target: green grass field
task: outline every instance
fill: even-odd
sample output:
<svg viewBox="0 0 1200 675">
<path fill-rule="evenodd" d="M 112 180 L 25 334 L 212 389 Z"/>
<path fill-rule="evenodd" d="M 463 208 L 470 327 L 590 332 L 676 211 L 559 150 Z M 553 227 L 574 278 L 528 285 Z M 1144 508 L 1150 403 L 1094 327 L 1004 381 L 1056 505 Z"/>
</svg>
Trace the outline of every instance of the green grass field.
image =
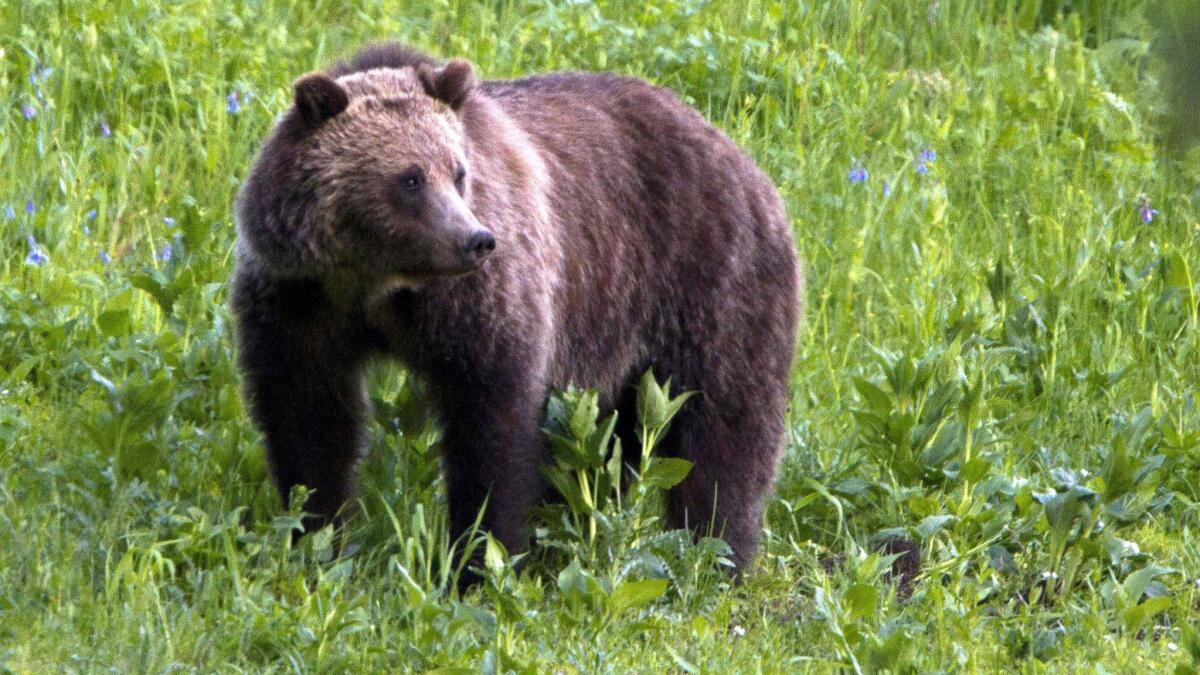
<svg viewBox="0 0 1200 675">
<path fill-rule="evenodd" d="M 880 2 L 442 0 L 426 3 L 17 0 L 0 5 L 0 672 L 790 672 L 1063 671 L 1196 673 L 1200 665 L 1200 452 L 1200 298 L 1200 153 L 1175 144 L 1165 77 L 1156 9 L 1134 1 Z M 372 374 L 377 419 L 345 555 L 335 555 L 328 531 L 288 544 L 297 513 L 283 512 L 267 481 L 259 437 L 243 412 L 226 303 L 234 234 L 230 207 L 258 144 L 288 104 L 293 78 L 381 37 L 472 60 L 483 77 L 503 78 L 552 69 L 608 69 L 673 88 L 750 152 L 781 188 L 809 274 L 807 321 L 798 346 L 788 445 L 756 568 L 736 587 L 719 571 L 720 545 L 661 532 L 653 482 L 592 512 L 549 507 L 538 519 L 539 543 L 520 567 L 495 547 L 487 551 L 486 582 L 463 597 L 454 594 L 434 430 L 398 368 Z M 898 589 L 878 544 L 900 534 L 921 546 L 922 573 Z"/>
</svg>

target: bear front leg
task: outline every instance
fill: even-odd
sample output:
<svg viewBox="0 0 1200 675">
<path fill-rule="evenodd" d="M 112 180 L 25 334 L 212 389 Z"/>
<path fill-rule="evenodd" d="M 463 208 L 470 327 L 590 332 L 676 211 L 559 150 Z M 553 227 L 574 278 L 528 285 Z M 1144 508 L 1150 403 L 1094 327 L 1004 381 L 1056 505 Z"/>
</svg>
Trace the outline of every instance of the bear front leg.
<svg viewBox="0 0 1200 675">
<path fill-rule="evenodd" d="M 352 332 L 337 325 L 316 282 L 267 280 L 243 278 L 235 282 L 234 308 L 238 321 L 239 362 L 243 371 L 249 412 L 264 437 L 269 468 L 286 509 L 292 487 L 304 484 L 311 492 L 303 510 L 313 515 L 303 522 L 307 532 L 334 521 L 351 496 L 353 468 L 362 448 L 364 423 L 368 409 L 360 371 L 364 352 L 351 338 Z"/>
<path fill-rule="evenodd" d="M 544 486 L 539 470 L 545 447 L 540 428 L 544 392 L 522 383 L 518 378 L 493 375 L 435 380 L 442 383 L 453 382 L 459 385 L 451 389 L 437 386 L 435 394 L 439 404 L 443 428 L 443 460 L 448 494 L 451 541 L 456 542 L 479 521 L 480 528 L 491 533 L 511 554 L 524 550 L 527 544 L 527 520 L 530 508 L 542 499 Z"/>
</svg>

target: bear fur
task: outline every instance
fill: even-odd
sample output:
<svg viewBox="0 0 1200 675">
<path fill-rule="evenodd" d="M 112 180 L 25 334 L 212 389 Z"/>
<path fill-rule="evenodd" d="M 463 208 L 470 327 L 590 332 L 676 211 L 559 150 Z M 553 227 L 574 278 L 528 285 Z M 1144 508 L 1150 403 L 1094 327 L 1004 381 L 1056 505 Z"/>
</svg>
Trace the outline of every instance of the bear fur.
<svg viewBox="0 0 1200 675">
<path fill-rule="evenodd" d="M 306 508 L 321 522 L 337 518 L 352 495 L 352 472 L 363 448 L 368 409 L 362 370 L 373 358 L 394 357 L 425 383 L 443 432 L 443 463 L 453 539 L 466 532 L 486 503 L 481 523 L 512 552 L 525 548 L 527 511 L 545 495 L 538 467 L 548 459 L 542 427 L 549 391 L 572 385 L 599 390 L 602 406 L 618 410 L 624 436 L 634 434 L 634 386 L 646 369 L 695 393 L 673 422 L 659 452 L 692 460 L 694 469 L 669 495 L 669 516 L 674 526 L 714 530 L 729 542 L 739 567 L 751 561 L 761 527 L 761 509 L 784 445 L 784 420 L 803 282 L 788 219 L 772 182 L 725 136 L 665 89 L 613 74 L 555 73 L 508 81 L 478 81 L 466 61 L 443 62 L 387 43 L 295 82 L 295 105 L 283 115 L 256 160 L 237 201 L 238 248 L 231 294 L 249 411 L 264 436 L 271 474 L 286 503 L 290 487 L 302 483 L 313 491 Z"/>
</svg>

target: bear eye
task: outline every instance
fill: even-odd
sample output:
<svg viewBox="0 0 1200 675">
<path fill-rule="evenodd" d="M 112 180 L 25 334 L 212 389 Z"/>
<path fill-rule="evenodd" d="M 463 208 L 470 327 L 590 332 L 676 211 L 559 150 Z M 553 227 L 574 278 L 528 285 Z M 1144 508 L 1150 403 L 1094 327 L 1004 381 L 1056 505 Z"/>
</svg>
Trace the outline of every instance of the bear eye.
<svg viewBox="0 0 1200 675">
<path fill-rule="evenodd" d="M 413 166 L 403 171 L 398 178 L 398 185 L 405 193 L 414 194 L 420 191 L 425 182 L 425 177 L 423 172 L 419 167 Z"/>
</svg>

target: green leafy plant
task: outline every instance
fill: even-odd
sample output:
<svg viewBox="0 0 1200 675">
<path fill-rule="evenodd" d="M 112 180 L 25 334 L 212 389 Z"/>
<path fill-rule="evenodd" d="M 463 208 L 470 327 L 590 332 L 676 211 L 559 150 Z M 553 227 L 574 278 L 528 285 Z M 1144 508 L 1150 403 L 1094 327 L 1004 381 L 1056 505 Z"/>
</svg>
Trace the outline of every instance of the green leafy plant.
<svg viewBox="0 0 1200 675">
<path fill-rule="evenodd" d="M 654 601 L 668 590 L 668 580 L 705 573 L 703 559 L 714 563 L 729 553 L 725 543 L 705 537 L 698 548 L 683 543 L 691 538 L 689 531 L 662 532 L 661 497 L 665 492 L 684 480 L 692 464 L 681 458 L 656 456 L 653 452 L 669 428 L 669 424 L 690 397 L 690 391 L 672 397 L 669 380 L 660 386 L 648 370 L 640 380 L 637 393 L 637 437 L 641 444 L 630 456 L 614 432 L 618 420 L 616 411 L 599 420 L 597 393 L 572 388 L 550 399 L 546 432 L 550 442 L 554 463 L 542 467 L 543 474 L 562 498 L 562 504 L 543 507 L 537 532 L 539 543 L 570 561 L 557 576 L 557 586 L 575 615 L 582 619 L 595 614 L 612 618 Z"/>
</svg>

